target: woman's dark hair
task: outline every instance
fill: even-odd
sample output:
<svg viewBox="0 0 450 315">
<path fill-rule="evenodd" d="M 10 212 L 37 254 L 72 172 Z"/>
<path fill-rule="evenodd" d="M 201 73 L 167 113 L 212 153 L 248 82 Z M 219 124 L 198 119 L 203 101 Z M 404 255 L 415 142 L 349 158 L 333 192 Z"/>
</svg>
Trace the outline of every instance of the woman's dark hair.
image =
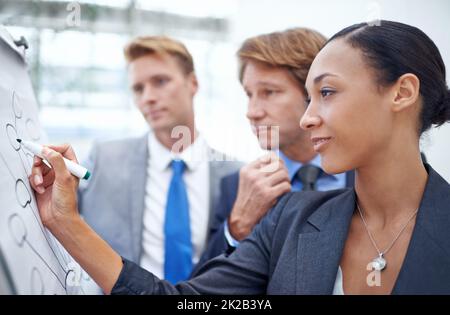
<svg viewBox="0 0 450 315">
<path fill-rule="evenodd" d="M 417 76 L 420 81 L 420 92 L 423 102 L 420 116 L 419 135 L 430 128 L 433 124 L 439 126 L 450 120 L 450 93 L 446 81 L 446 73 L 445 66 L 440 53 L 433 41 L 423 32 L 418 28 L 397 22 L 381 20 L 376 26 L 365 23 L 355 24 L 342 30 L 329 39 L 328 43 L 339 38 L 343 38 L 353 47 L 360 49 L 369 65 L 376 71 L 379 86 L 388 86 L 396 82 L 401 75 L 411 73 Z"/>
</svg>

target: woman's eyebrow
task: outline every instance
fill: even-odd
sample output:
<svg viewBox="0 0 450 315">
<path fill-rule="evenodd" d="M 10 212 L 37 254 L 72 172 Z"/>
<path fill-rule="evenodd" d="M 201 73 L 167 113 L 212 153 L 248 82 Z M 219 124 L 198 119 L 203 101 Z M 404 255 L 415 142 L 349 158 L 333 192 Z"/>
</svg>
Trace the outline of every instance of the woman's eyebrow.
<svg viewBox="0 0 450 315">
<path fill-rule="evenodd" d="M 338 75 L 330 73 L 324 73 L 322 74 L 313 79 L 314 84 L 317 84 L 324 79 L 324 78 L 329 76 L 338 77 Z"/>
<path fill-rule="evenodd" d="M 320 75 L 319 75 L 313 79 L 313 84 L 316 85 L 325 78 L 329 76 L 334 77 L 340 77 L 336 74 L 334 74 L 332 73 L 327 72 Z M 305 84 L 305 89 L 309 96 L 308 88 Z"/>
</svg>

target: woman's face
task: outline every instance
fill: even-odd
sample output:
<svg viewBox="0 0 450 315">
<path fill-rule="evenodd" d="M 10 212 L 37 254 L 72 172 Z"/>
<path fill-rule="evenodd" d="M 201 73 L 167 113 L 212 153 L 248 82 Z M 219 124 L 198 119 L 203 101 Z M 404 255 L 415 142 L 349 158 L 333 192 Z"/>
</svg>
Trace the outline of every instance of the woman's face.
<svg viewBox="0 0 450 315">
<path fill-rule="evenodd" d="M 326 45 L 316 57 L 311 67 L 307 78 L 306 85 L 310 100 L 308 108 L 300 122 L 302 128 L 311 132 L 311 139 L 315 149 L 321 156 L 323 169 L 328 173 L 339 173 L 368 165 L 381 160 L 390 145 L 390 140 L 393 119 L 391 110 L 392 90 L 379 88 L 376 79 L 374 70 L 363 60 L 362 52 L 346 43 L 344 39 L 337 39 Z"/>
</svg>

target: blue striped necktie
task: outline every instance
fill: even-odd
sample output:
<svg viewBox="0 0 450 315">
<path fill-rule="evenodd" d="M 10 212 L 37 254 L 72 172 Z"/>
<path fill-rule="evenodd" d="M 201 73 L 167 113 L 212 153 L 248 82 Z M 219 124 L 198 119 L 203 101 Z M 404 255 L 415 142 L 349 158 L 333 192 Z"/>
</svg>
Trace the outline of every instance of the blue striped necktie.
<svg viewBox="0 0 450 315">
<path fill-rule="evenodd" d="M 165 250 L 164 271 L 165 279 L 174 284 L 180 281 L 188 279 L 192 269 L 192 249 L 190 225 L 189 212 L 189 205 L 186 187 L 183 178 L 183 173 L 186 167 L 185 163 L 180 160 L 173 160 L 171 164 L 173 173 L 169 188 L 167 200 L 164 228 L 165 240 Z"/>
</svg>

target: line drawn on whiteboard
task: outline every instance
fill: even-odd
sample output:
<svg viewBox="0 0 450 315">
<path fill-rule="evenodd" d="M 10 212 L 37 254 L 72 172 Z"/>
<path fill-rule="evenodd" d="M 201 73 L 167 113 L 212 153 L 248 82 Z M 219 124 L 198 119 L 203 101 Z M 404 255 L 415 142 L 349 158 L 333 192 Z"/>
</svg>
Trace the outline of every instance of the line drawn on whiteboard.
<svg viewBox="0 0 450 315">
<path fill-rule="evenodd" d="M 13 112 L 16 118 L 20 119 L 21 118 L 22 118 L 23 111 L 18 100 L 16 102 L 16 100 L 18 97 L 15 91 L 13 91 L 12 94 L 12 100 Z"/>
<path fill-rule="evenodd" d="M 34 217 L 50 248 L 55 256 L 55 257 L 59 258 L 58 257 L 54 250 L 54 247 L 59 248 L 53 241 L 52 243 L 52 238 L 48 237 L 47 233 L 38 217 L 38 210 L 33 208 L 31 204 L 32 199 L 30 191 L 23 180 L 20 178 L 16 180 L 10 169 L 10 174 L 11 174 L 16 181 L 15 189 L 16 197 L 18 204 L 23 208 L 27 208 L 28 205 L 32 211 Z M 64 272 L 66 270 L 61 263 L 58 258 L 58 262 L 58 263 Z M 59 252 L 67 266 L 68 260 L 67 262 L 64 256 L 61 252 Z M 5 160 L 2 155 L 2 159 L 6 165 Z M 8 165 L 5 166 L 9 169 Z"/>
<path fill-rule="evenodd" d="M 17 178 L 15 187 L 16 197 L 19 204 L 22 208 L 26 208 L 31 202 L 31 195 L 26 185 L 25 184 L 22 179 L 18 179 Z"/>
<path fill-rule="evenodd" d="M 27 230 L 24 222 L 20 215 L 14 212 L 9 218 L 8 222 L 8 226 L 12 235 L 14 240 L 15 240 L 19 247 L 23 247 L 25 243 L 44 264 L 55 277 L 64 289 L 66 289 L 66 286 L 58 276 L 56 272 L 52 269 L 39 253 L 27 239 Z"/>
<path fill-rule="evenodd" d="M 6 133 L 10 144 L 13 149 L 17 152 L 18 152 L 22 166 L 26 174 L 28 169 L 31 169 L 32 165 L 32 160 L 33 158 L 29 152 L 25 152 L 24 150 L 21 150 L 21 145 L 17 140 L 19 137 L 16 127 L 11 124 L 8 123 L 6 126 Z M 22 155 L 25 155 L 25 163 L 23 159 Z M 28 167 L 24 165 L 24 164 L 28 164 Z M 31 156 L 31 160 L 30 162 L 30 158 Z"/>
<path fill-rule="evenodd" d="M 8 226 L 12 238 L 18 247 L 22 248 L 26 247 L 30 249 L 46 267 L 59 283 L 66 293 L 69 293 L 69 287 L 77 287 L 81 293 L 85 293 L 79 282 L 81 279 L 83 272 L 80 267 L 76 268 L 74 261 L 49 232 L 45 229 L 40 220 L 38 210 L 33 207 L 31 192 L 24 179 L 14 175 L 14 172 L 1 152 L 0 153 L 0 158 L 15 183 L 15 192 L 18 205 L 23 209 L 29 209 L 46 241 L 64 276 L 59 276 L 60 272 L 54 270 L 39 252 L 29 239 L 27 227 L 22 217 L 27 212 L 21 213 L 17 212 L 11 214 L 8 220 Z M 24 117 L 24 112 L 20 104 L 18 95 L 13 90 L 12 94 L 11 103 L 14 123 L 9 122 L 5 126 L 5 132 L 12 149 L 18 154 L 22 170 L 28 180 L 33 162 L 33 155 L 23 149 L 21 145 L 15 140 L 18 138 L 29 139 L 36 141 L 41 138 L 38 126 L 33 119 Z M 45 294 L 45 288 L 41 271 L 37 266 L 33 266 L 30 275 L 30 288 L 34 294 Z M 21 127 L 20 123 L 25 125 L 25 128 Z"/>
<path fill-rule="evenodd" d="M 34 266 L 31 272 L 31 284 L 30 282 L 31 292 L 34 294 L 39 294 L 41 295 L 45 293 L 45 287 L 44 282 L 42 278 L 42 276 L 38 268 Z"/>
<path fill-rule="evenodd" d="M 11 146 L 13 147 L 15 151 L 19 151 L 20 149 L 20 145 L 15 139 L 19 138 L 18 137 L 17 132 L 14 126 L 13 125 L 8 123 L 6 126 L 6 130 L 7 136 Z"/>
</svg>

